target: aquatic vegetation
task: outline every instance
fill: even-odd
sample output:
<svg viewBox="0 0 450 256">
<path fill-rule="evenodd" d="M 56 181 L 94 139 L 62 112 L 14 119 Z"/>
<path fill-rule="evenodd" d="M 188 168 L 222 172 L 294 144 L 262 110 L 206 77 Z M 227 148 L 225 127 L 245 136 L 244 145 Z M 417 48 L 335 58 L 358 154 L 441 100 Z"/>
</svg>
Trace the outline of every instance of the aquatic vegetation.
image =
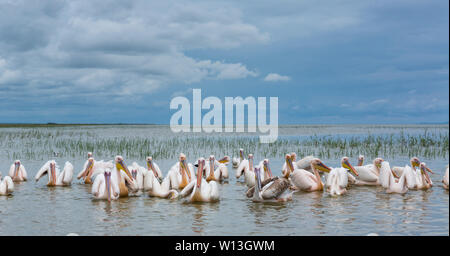
<svg viewBox="0 0 450 256">
<path fill-rule="evenodd" d="M 219 156 L 227 155 L 231 156 L 236 155 L 239 148 L 243 148 L 245 153 L 253 153 L 255 157 L 282 158 L 286 152 L 296 152 L 299 156 L 314 155 L 324 159 L 336 159 L 344 156 L 355 157 L 360 154 L 364 154 L 367 158 L 382 157 L 406 157 L 417 156 L 429 159 L 449 159 L 449 141 L 448 126 L 440 126 L 435 129 L 421 126 L 415 128 L 421 132 L 410 132 L 408 127 L 387 126 L 387 132 L 373 134 L 370 129 L 356 134 L 348 134 L 340 132 L 325 134 L 300 133 L 296 135 L 281 135 L 276 142 L 269 144 L 260 144 L 258 135 L 246 134 L 205 134 L 201 133 L 173 134 L 167 126 L 146 126 L 136 127 L 132 126 L 116 127 L 114 131 L 110 131 L 108 126 L 75 126 L 31 127 L 16 127 L 0 128 L 0 153 L 10 159 L 26 159 L 43 160 L 53 156 L 55 151 L 66 157 L 85 157 L 86 152 L 91 151 L 97 156 L 103 158 L 111 158 L 119 153 L 127 158 L 142 159 L 150 155 L 157 159 L 167 159 L 176 158 L 179 152 L 185 152 L 188 157 L 197 157 L 212 154 Z M 303 129 L 316 130 L 325 129 L 327 126 L 286 126 L 288 130 Z M 336 129 L 345 130 L 345 126 L 340 126 Z M 382 130 L 386 126 L 373 127 Z"/>
</svg>

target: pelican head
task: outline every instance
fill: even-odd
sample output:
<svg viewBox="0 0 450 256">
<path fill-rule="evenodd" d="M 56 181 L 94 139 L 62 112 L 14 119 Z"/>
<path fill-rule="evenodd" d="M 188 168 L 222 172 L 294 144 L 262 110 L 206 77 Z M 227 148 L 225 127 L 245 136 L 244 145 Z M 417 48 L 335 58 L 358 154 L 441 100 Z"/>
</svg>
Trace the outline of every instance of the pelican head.
<svg viewBox="0 0 450 256">
<path fill-rule="evenodd" d="M 296 158 L 297 156 L 295 152 L 293 152 L 289 155 L 291 156 L 291 159 L 294 163 L 296 160 Z"/>
<path fill-rule="evenodd" d="M 200 188 L 202 180 L 202 176 L 203 170 L 205 164 L 205 160 L 204 158 L 200 158 L 198 161 L 197 178 L 197 188 Z"/>
<path fill-rule="evenodd" d="M 380 158 L 376 158 L 374 161 L 374 166 L 378 167 L 376 168 L 381 168 L 381 165 L 383 161 L 384 163 L 384 159 Z"/>
<path fill-rule="evenodd" d="M 244 158 L 244 151 L 241 147 L 239 151 L 240 158 L 241 162 Z"/>
<path fill-rule="evenodd" d="M 266 174 L 267 172 L 270 178 L 273 177 L 269 164 L 269 160 L 268 159 L 264 159 L 263 161 L 263 165 L 264 171 Z"/>
<path fill-rule="evenodd" d="M 353 166 L 350 164 L 349 159 L 348 157 L 343 157 L 341 161 L 341 163 L 342 167 L 346 169 L 351 171 L 354 175 L 359 176 L 359 175 Z"/>
<path fill-rule="evenodd" d="M 15 166 L 14 176 L 13 179 L 17 177 L 18 175 L 18 173 L 20 169 L 21 164 L 20 160 L 15 160 L 14 164 Z"/>
<path fill-rule="evenodd" d="M 358 160 L 358 166 L 362 166 L 364 163 L 364 157 L 365 159 L 364 155 L 359 155 Z"/>
<path fill-rule="evenodd" d="M 93 157 L 93 153 L 92 152 L 88 152 L 87 155 L 88 159 L 92 157 Z"/>
<path fill-rule="evenodd" d="M 418 167 L 419 167 L 421 162 L 420 161 L 418 157 L 414 157 L 410 159 L 411 163 L 411 164 L 413 168 Z"/>
<path fill-rule="evenodd" d="M 254 170 L 253 165 L 253 154 L 249 154 L 248 156 L 249 166 L 250 171 L 253 171 Z"/>
<path fill-rule="evenodd" d="M 330 168 L 323 163 L 320 159 L 316 158 L 315 158 L 311 161 L 311 165 L 313 168 L 314 169 L 329 173 L 331 170 L 331 168 Z"/>
<path fill-rule="evenodd" d="M 124 161 L 122 156 L 116 156 L 115 159 L 116 167 L 118 171 L 123 170 L 127 175 L 130 179 L 133 179 L 132 175 L 129 170 Z"/>
</svg>

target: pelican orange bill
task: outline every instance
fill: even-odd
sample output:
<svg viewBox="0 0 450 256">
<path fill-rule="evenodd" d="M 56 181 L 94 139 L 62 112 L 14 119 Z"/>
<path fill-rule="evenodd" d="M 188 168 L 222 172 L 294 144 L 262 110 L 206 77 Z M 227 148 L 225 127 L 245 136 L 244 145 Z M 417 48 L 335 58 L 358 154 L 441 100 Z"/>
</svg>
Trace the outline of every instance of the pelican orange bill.
<svg viewBox="0 0 450 256">
<path fill-rule="evenodd" d="M 155 177 L 158 178 L 158 173 L 156 172 L 152 162 L 152 159 L 149 159 L 147 162 L 148 169 L 152 171 L 153 172 Z"/>
<path fill-rule="evenodd" d="M 119 168 L 117 169 L 120 169 L 124 171 L 130 179 L 134 179 L 133 178 L 127 167 L 123 161 L 124 160 L 119 160 L 118 162 L 118 166 Z"/>
<path fill-rule="evenodd" d="M 323 163 L 324 162 L 320 162 L 316 164 L 317 169 L 322 170 L 320 171 L 328 172 L 328 174 L 331 170 L 331 168 L 330 168 Z"/>
<path fill-rule="evenodd" d="M 354 174 L 357 176 L 359 176 L 359 175 L 355 169 L 349 162 L 350 161 L 346 160 L 342 163 L 342 167 L 343 167 L 349 170 Z"/>
<path fill-rule="evenodd" d="M 198 164 L 197 179 L 197 187 L 200 188 L 201 183 L 202 179 L 202 175 L 203 169 L 205 162 L 205 160 L 201 160 L 201 162 L 200 160 Z"/>
</svg>

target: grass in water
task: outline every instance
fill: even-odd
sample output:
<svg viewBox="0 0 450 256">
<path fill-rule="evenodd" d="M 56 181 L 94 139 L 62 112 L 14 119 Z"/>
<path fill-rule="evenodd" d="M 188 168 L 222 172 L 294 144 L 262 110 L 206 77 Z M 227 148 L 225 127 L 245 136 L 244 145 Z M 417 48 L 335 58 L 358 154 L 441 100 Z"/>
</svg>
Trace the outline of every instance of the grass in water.
<svg viewBox="0 0 450 256">
<path fill-rule="evenodd" d="M 260 144 L 258 136 L 223 136 L 217 135 L 172 134 L 166 135 L 152 134 L 152 128 L 147 135 L 135 135 L 131 132 L 112 136 L 103 136 L 91 129 L 72 129 L 49 127 L 27 127 L 12 129 L 0 129 L 0 152 L 9 159 L 23 159 L 44 160 L 53 157 L 53 152 L 58 152 L 62 156 L 75 158 L 84 157 L 88 151 L 94 152 L 95 156 L 99 158 L 111 158 L 119 153 L 127 158 L 143 159 L 147 156 L 152 156 L 156 159 L 169 159 L 176 158 L 181 151 L 189 157 L 207 156 L 211 154 L 218 156 L 228 155 L 237 157 L 239 148 L 243 148 L 246 154 L 251 153 L 260 158 L 281 158 L 287 153 L 296 152 L 299 157 L 312 155 L 325 159 L 337 159 L 343 156 L 355 157 L 362 154 L 371 159 L 377 157 L 409 157 L 416 156 L 431 159 L 441 158 L 448 159 L 449 155 L 449 144 L 448 131 L 430 132 L 425 128 L 422 134 L 409 134 L 400 129 L 400 132 L 380 135 L 376 135 L 369 133 L 353 135 L 320 135 L 298 136 L 285 136 L 270 144 Z"/>
</svg>

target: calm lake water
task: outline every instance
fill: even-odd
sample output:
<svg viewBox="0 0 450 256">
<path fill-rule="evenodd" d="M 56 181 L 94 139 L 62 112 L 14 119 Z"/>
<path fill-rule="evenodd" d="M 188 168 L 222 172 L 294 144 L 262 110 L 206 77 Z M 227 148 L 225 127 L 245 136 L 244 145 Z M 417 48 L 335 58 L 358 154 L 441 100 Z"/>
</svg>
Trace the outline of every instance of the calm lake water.
<svg viewBox="0 0 450 256">
<path fill-rule="evenodd" d="M 29 174 L 29 181 L 16 185 L 12 196 L 0 196 L 0 235 L 65 235 L 69 233 L 85 235 L 365 235 L 372 233 L 383 235 L 449 235 L 449 193 L 442 186 L 441 180 L 448 162 L 448 151 L 444 155 L 426 158 L 418 155 L 435 173 L 430 176 L 435 185 L 428 191 L 410 191 L 404 195 L 386 194 L 381 187 L 352 187 L 345 196 L 331 197 L 326 193 L 320 192 L 294 194 L 293 201 L 285 203 L 254 203 L 245 196 L 246 187 L 242 180 L 235 179 L 233 168 L 229 165 L 230 178 L 228 182 L 220 185 L 221 200 L 217 203 L 187 204 L 182 201 L 153 198 L 146 195 L 124 198 L 111 202 L 93 200 L 89 185 L 82 184 L 75 178 L 71 187 L 47 188 L 45 179 L 35 183 L 34 176 L 46 160 L 55 159 L 61 167 L 69 160 L 75 167 L 75 175 L 80 171 L 86 159 L 86 151 L 81 147 L 72 151 L 64 147 L 64 140 L 73 139 L 99 141 L 105 138 L 154 138 L 170 141 L 187 135 L 173 134 L 167 126 L 131 126 L 82 126 L 26 128 L 14 127 L 0 129 L 0 171 L 5 177 L 14 159 L 19 157 Z M 448 125 L 436 126 L 355 126 L 344 125 L 340 126 L 280 126 L 280 138 L 290 138 L 320 134 L 334 136 L 366 136 L 370 134 L 394 134 L 405 132 L 411 135 L 421 134 L 425 131 L 448 134 Z M 237 156 L 239 147 L 231 151 L 227 147 L 212 143 L 209 148 L 193 148 L 189 150 L 190 145 L 173 145 L 177 156 L 181 149 L 187 154 L 189 162 L 194 162 L 199 156 L 208 157 L 212 151 L 219 157 L 224 155 Z M 122 148 L 113 154 L 111 149 L 94 148 L 94 157 L 98 160 L 112 160 L 117 153 L 126 156 L 131 147 Z M 409 162 L 409 155 L 384 157 L 393 166 L 403 166 Z M 171 165 L 176 162 L 176 158 L 155 158 L 165 175 Z M 280 175 L 283 157 L 270 158 L 272 170 L 275 175 Z M 338 166 L 340 158 L 321 158 L 328 166 Z M 128 165 L 135 161 L 144 166 L 144 158 L 124 157 Z M 35 131 L 52 134 L 50 137 L 33 138 Z M 261 152 L 245 152 L 255 153 L 256 163 L 263 159 Z M 50 150 L 59 152 L 61 156 L 53 157 Z M 356 165 L 356 156 L 351 159 Z M 212 133 L 211 138 L 220 137 Z M 246 137 L 241 137 L 244 144 Z"/>
</svg>

